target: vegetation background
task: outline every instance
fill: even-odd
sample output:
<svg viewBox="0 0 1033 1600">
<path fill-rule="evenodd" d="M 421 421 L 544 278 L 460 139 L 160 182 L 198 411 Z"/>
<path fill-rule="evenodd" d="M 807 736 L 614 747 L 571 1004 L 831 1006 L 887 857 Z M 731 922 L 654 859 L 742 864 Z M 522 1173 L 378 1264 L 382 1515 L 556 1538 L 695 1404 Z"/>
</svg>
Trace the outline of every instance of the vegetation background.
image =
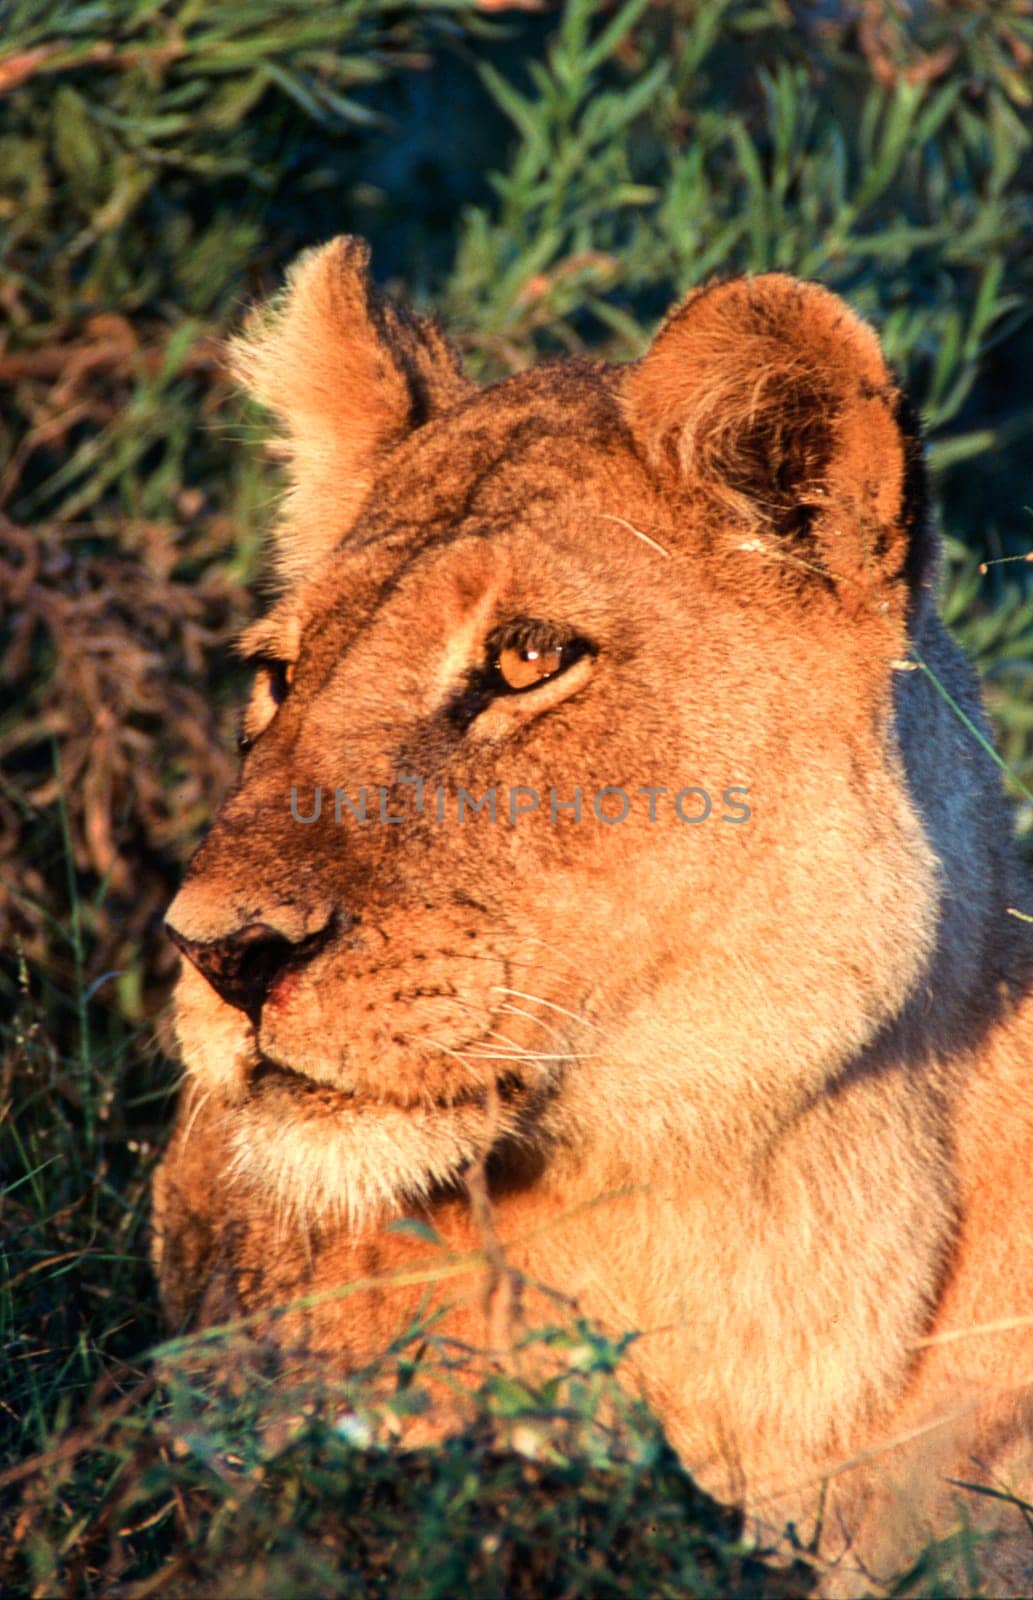
<svg viewBox="0 0 1033 1600">
<path fill-rule="evenodd" d="M 923 414 L 947 542 L 946 613 L 982 670 L 1022 834 L 1033 839 L 1033 615 L 1030 490 L 1023 474 L 1032 435 L 1033 11 L 1029 0 L 590 0 L 526 10 L 452 0 L 0 0 L 0 859 L 1 1039 L 0 1587 L 12 1594 L 748 1595 L 804 1593 L 804 1568 L 767 1569 L 679 1471 L 650 1418 L 612 1397 L 620 1351 L 578 1327 L 556 1335 L 569 1369 L 547 1393 L 500 1381 L 484 1393 L 484 1426 L 442 1453 L 404 1465 L 377 1445 L 399 1410 L 419 1403 L 421 1361 L 445 1358 L 428 1327 L 409 1330 L 383 1368 L 334 1395 L 282 1401 L 260 1375 L 214 1406 L 189 1365 L 158 1384 L 152 1352 L 161 1335 L 145 1255 L 146 1190 L 175 1087 L 162 1008 L 173 968 L 159 918 L 232 769 L 241 678 L 229 645 L 255 605 L 274 478 L 261 453 L 261 422 L 229 391 L 219 360 L 220 339 L 301 247 L 344 231 L 368 236 L 378 281 L 440 311 L 478 375 L 491 379 L 563 350 L 635 357 L 672 298 L 712 275 L 777 267 L 822 279 L 873 320 Z M 946 1593 L 934 1550 L 898 1592 Z"/>
</svg>

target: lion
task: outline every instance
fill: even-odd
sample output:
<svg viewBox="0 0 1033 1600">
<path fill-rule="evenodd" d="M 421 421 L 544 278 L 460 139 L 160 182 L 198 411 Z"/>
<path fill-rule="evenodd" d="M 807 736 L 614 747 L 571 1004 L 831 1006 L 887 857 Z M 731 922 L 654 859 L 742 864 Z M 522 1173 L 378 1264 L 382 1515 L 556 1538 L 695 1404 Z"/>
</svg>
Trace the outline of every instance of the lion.
<svg viewBox="0 0 1033 1600">
<path fill-rule="evenodd" d="M 485 1229 L 526 1288 L 523 1316 L 555 1317 L 545 1285 L 606 1330 L 636 1333 L 628 1369 L 694 1477 L 772 1526 L 825 1505 L 824 1551 L 878 1577 L 952 1514 L 952 1479 L 992 1491 L 973 1504 L 1013 1517 L 1019 1567 L 1031 1549 L 1008 1491 L 1029 1493 L 1033 1362 L 1033 930 L 1030 900 L 974 674 L 936 614 L 937 549 L 916 422 L 870 328 L 827 288 L 776 273 L 717 282 L 688 294 L 639 361 L 553 360 L 479 388 L 439 326 L 375 289 L 364 243 L 343 237 L 305 255 L 232 349 L 238 377 L 277 421 L 290 484 L 273 542 L 278 598 L 242 641 L 255 670 L 240 772 L 167 915 L 184 962 L 174 1004 L 186 1092 L 154 1189 L 154 1262 L 170 1323 L 201 1328 L 309 1298 L 306 1309 L 270 1322 L 270 1337 L 344 1375 L 385 1349 L 427 1293 L 426 1275 L 390 1281 L 427 1254 L 427 1223 L 454 1260 L 473 1263 L 437 1287 L 445 1330 L 476 1348 L 493 1349 Z M 344 1298 L 321 1292 L 357 1280 L 368 1288 Z"/>
</svg>

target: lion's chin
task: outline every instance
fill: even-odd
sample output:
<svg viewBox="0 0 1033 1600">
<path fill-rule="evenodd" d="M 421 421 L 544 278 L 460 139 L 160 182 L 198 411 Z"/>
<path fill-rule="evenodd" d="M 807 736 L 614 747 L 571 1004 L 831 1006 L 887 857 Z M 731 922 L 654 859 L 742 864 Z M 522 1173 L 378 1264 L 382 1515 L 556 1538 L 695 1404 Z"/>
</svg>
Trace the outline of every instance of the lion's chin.
<svg viewBox="0 0 1033 1600">
<path fill-rule="evenodd" d="M 482 1097 L 450 1104 L 406 1105 L 374 1100 L 320 1083 L 263 1058 L 252 1072 L 248 1095 L 228 1113 L 234 1178 L 272 1202 L 287 1225 L 342 1225 L 355 1233 L 369 1228 L 386 1214 L 427 1198 L 435 1190 L 450 1184 L 497 1139 L 515 1132 L 515 1116 L 497 1105 L 489 1112 Z"/>
</svg>

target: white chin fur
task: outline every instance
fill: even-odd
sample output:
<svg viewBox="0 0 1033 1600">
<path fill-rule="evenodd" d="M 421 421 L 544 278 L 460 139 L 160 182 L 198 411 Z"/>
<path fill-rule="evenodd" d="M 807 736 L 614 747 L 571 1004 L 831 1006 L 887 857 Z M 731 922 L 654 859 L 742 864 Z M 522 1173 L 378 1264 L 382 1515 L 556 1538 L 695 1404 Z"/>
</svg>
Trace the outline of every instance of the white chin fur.
<svg viewBox="0 0 1033 1600">
<path fill-rule="evenodd" d="M 485 1108 L 468 1104 L 449 1109 L 368 1104 L 312 1119 L 303 1109 L 244 1104 L 232 1108 L 230 1138 L 233 1174 L 254 1192 L 271 1199 L 282 1221 L 303 1225 L 342 1223 L 355 1232 L 369 1227 L 389 1210 L 427 1195 L 435 1187 L 452 1179 L 484 1150 L 486 1143 L 508 1130 L 494 1118 L 490 1130 Z"/>
</svg>

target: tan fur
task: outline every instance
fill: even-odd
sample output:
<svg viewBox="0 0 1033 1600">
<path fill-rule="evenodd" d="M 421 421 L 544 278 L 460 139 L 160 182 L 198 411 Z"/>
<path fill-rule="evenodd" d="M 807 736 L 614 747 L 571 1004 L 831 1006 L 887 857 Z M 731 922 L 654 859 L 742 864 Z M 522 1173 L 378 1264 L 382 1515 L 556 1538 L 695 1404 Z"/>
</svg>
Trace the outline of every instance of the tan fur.
<svg viewBox="0 0 1033 1600">
<path fill-rule="evenodd" d="M 463 1179 L 485 1161 L 496 1233 L 527 1282 L 556 1286 L 614 1332 L 639 1331 L 630 1364 L 690 1469 L 718 1494 L 742 1494 L 770 1526 L 812 1512 L 823 1477 L 834 1485 L 823 1550 L 888 1571 L 950 1514 L 948 1477 L 988 1481 L 1004 1466 L 1029 1494 L 1033 1289 L 1030 925 L 996 770 L 933 681 L 982 727 L 977 688 L 934 612 L 935 546 L 922 504 L 920 452 L 873 333 L 827 290 L 773 274 L 694 293 L 629 369 L 565 361 L 476 392 L 440 334 L 373 295 L 357 244 L 340 240 L 302 262 L 282 303 L 238 351 L 238 367 L 282 421 L 294 485 L 278 545 L 284 592 L 246 642 L 266 660 L 246 725 L 254 745 L 168 916 L 210 982 L 188 965 L 176 1003 L 187 1085 L 178 1128 L 155 1185 L 155 1255 L 168 1314 L 203 1325 L 426 1260 L 428 1245 L 385 1226 L 402 1215 L 430 1221 L 454 1257 L 481 1245 Z M 345 1370 L 383 1349 L 420 1303 L 425 1284 L 355 1295 L 276 1322 L 276 1338 Z M 496 630 L 526 617 L 557 625 L 592 648 L 529 695 L 484 694 Z M 214 991 L 247 928 L 288 954 L 250 1015 Z M 531 785 L 546 799 L 533 817 L 433 821 L 431 795 Z M 448 1332 L 484 1345 L 483 1267 L 439 1287 Z M 333 790 L 383 785 L 394 823 L 333 819 Z M 708 790 L 715 814 L 698 827 L 676 819 L 672 795 L 691 784 Z M 599 823 L 590 797 L 609 784 L 637 797 L 624 824 Z M 721 821 L 731 786 L 749 790 L 749 821 Z M 324 814 L 310 825 L 290 817 L 291 787 L 305 816 L 319 785 Z M 582 822 L 547 806 L 584 789 Z M 555 1303 L 527 1289 L 528 1315 L 551 1321 Z M 425 816 L 400 778 L 427 780 Z M 651 821 L 641 786 L 667 789 Z"/>
<path fill-rule="evenodd" d="M 278 417 L 284 429 L 283 448 L 292 478 L 277 557 L 280 575 L 294 580 L 316 563 L 347 532 L 372 483 L 378 457 L 426 417 L 457 402 L 472 387 L 450 347 L 430 320 L 400 311 L 376 293 L 367 277 L 368 247 L 360 240 L 343 238 L 324 248 L 305 253 L 293 266 L 283 297 L 264 308 L 251 332 L 231 346 L 233 369 L 255 398 Z"/>
</svg>

